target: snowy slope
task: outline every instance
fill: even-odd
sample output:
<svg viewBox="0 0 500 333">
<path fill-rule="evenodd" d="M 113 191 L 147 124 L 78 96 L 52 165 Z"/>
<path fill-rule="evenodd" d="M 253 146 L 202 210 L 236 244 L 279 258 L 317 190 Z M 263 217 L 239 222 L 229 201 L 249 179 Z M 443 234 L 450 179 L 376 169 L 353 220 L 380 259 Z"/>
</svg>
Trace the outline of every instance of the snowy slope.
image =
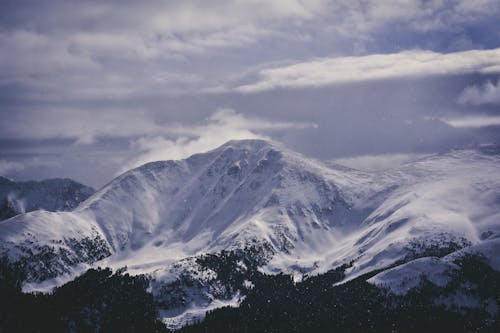
<svg viewBox="0 0 500 333">
<path fill-rule="evenodd" d="M 401 249 L 406 257 L 410 248 L 410 254 L 415 255 L 430 247 L 443 246 L 467 246 L 481 243 L 488 239 L 496 239 L 500 234 L 500 165 L 499 155 L 487 155 L 472 151 L 455 151 L 447 154 L 426 158 L 384 175 L 401 179 L 399 183 L 407 183 L 393 191 L 382 204 L 365 219 L 358 233 L 352 235 L 353 239 L 346 245 L 355 247 L 360 254 L 350 274 L 354 275 L 382 267 L 401 255 Z M 338 256 L 338 252 L 333 251 L 331 255 Z"/>
<path fill-rule="evenodd" d="M 127 172 L 110 182 L 71 212 L 38 212 L 21 215 L 0 223 L 0 253 L 8 254 L 12 261 L 20 260 L 39 273 L 31 276 L 31 281 L 41 281 L 70 273 L 86 265 L 110 266 L 116 268 L 127 266 L 129 273 L 149 273 L 155 282 L 152 290 L 159 292 L 180 275 L 196 276 L 201 286 L 216 283 L 217 275 L 209 271 L 199 274 L 194 257 L 207 253 L 216 253 L 224 249 L 242 249 L 257 245 L 267 260 L 261 269 L 268 272 L 285 272 L 298 275 L 320 273 L 348 262 L 354 263 L 346 272 L 346 280 L 373 270 L 423 257 L 442 256 L 468 248 L 477 248 L 492 261 L 497 261 L 494 248 L 500 232 L 500 155 L 493 151 L 461 150 L 433 156 L 387 171 L 375 173 L 362 172 L 340 166 L 328 166 L 283 148 L 278 145 L 258 140 L 230 141 L 211 152 L 195 155 L 185 160 L 152 162 Z M 421 259 L 399 271 L 409 275 L 417 267 L 431 267 L 437 282 L 451 263 L 443 261 L 444 269 L 435 259 Z M 194 292 L 191 301 L 185 301 L 188 309 L 210 308 L 215 298 L 212 285 L 210 292 Z M 381 285 L 395 280 L 396 273 L 374 277 L 372 282 Z M 182 314 L 182 309 L 168 312 L 175 322 Z"/>
<path fill-rule="evenodd" d="M 69 179 L 51 179 L 39 181 L 16 182 L 0 176 L 0 220 L 8 218 L 18 214 L 32 211 L 42 209 L 50 211 L 68 211 L 74 209 L 81 202 L 85 200 L 95 192 L 92 188 L 81 184 Z"/>
<path fill-rule="evenodd" d="M 235 246 L 251 239 L 267 240 L 276 250 L 285 251 L 298 240 L 316 230 L 333 230 L 347 224 L 347 215 L 352 203 L 345 201 L 353 199 L 348 197 L 360 181 L 350 174 L 325 168 L 291 152 L 283 152 L 262 141 L 249 141 L 228 144 L 210 153 L 197 155 L 181 162 L 157 162 L 148 164 L 125 174 L 100 191 L 81 207 L 80 211 L 92 211 L 97 222 L 101 225 L 114 249 L 123 252 L 140 254 L 144 248 L 148 254 L 152 248 L 169 253 L 178 248 L 183 256 Z M 345 187 L 348 195 L 341 194 L 340 186 Z M 122 202 L 121 207 L 116 208 L 116 201 Z"/>
<path fill-rule="evenodd" d="M 355 200 L 363 201 L 353 197 L 354 191 L 365 179 L 363 173 L 358 177 L 345 171 L 327 168 L 316 162 L 307 160 L 301 156 L 262 141 L 230 142 L 214 151 L 193 156 L 183 161 L 170 161 L 150 163 L 125 173 L 97 192 L 72 212 L 53 214 L 46 212 L 21 215 L 0 224 L 0 248 L 13 258 L 29 257 L 30 247 L 24 244 L 29 241 L 33 248 L 50 246 L 60 250 L 59 244 L 67 239 L 81 239 L 85 237 L 105 242 L 107 249 L 114 254 L 105 264 L 116 265 L 140 266 L 141 272 L 151 271 L 168 263 L 190 256 L 231 247 L 240 247 L 252 240 L 265 241 L 274 252 L 289 252 L 299 240 L 307 240 L 308 236 L 320 230 L 330 230 L 333 238 L 337 229 L 351 228 L 349 218 Z M 365 207 L 360 207 L 359 214 L 367 214 Z M 60 227 L 66 224 L 71 226 L 70 230 Z M 367 196 L 365 192 L 357 196 Z M 23 249 L 18 248 L 23 242 Z"/>
</svg>

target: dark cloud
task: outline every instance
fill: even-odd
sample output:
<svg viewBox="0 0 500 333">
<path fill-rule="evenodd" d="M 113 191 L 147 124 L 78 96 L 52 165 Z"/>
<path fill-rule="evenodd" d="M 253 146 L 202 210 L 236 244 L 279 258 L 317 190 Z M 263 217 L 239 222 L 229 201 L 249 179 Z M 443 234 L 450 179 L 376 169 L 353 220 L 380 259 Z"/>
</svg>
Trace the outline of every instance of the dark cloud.
<svg viewBox="0 0 500 333">
<path fill-rule="evenodd" d="M 156 158 L 177 158 L 198 150 L 209 149 L 225 138 L 261 137 L 275 139 L 306 154 L 325 159 L 393 153 L 425 153 L 456 147 L 498 141 L 496 92 L 498 87 L 498 57 L 494 50 L 500 47 L 500 4 L 495 0 L 467 1 L 463 0 L 445 1 L 395 0 L 387 1 L 318 0 L 179 1 L 16 1 L 4 0 L 0 15 L 0 174 L 24 179 L 66 176 L 98 187 L 125 167 Z M 413 59 L 422 60 L 414 71 L 404 64 Z M 239 87 L 264 85 L 250 93 Z M 332 60 L 329 66 L 320 66 L 326 60 Z M 268 75 L 270 69 L 281 69 Z"/>
</svg>

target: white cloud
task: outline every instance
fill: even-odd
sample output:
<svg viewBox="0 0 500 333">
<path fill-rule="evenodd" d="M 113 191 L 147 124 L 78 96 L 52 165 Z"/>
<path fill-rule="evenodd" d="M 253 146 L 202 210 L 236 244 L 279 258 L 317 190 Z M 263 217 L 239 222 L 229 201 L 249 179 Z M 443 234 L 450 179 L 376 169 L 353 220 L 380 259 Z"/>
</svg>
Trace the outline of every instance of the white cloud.
<svg viewBox="0 0 500 333">
<path fill-rule="evenodd" d="M 16 138 L 46 139 L 52 138 L 75 139 L 78 144 L 89 144 L 100 138 L 126 138 L 142 136 L 159 136 L 163 135 L 174 136 L 186 136 L 190 137 L 205 134 L 207 130 L 216 129 L 245 129 L 249 131 L 261 131 L 295 129 L 314 128 L 319 125 L 313 123 L 291 122 L 272 122 L 262 119 L 245 117 L 230 109 L 219 109 L 201 124 L 188 126 L 181 123 L 159 122 L 155 120 L 155 113 L 134 109 L 112 109 L 100 110 L 68 109 L 59 109 L 40 110 L 39 115 L 34 115 L 31 122 L 20 121 L 12 122 L 4 126 L 0 125 L 0 129 L 5 136 Z M 221 135 L 217 131 L 211 133 Z"/>
<path fill-rule="evenodd" d="M 5 175 L 9 173 L 9 172 L 18 171 L 24 169 L 24 165 L 22 163 L 5 160 L 0 160 L 0 175 Z"/>
<path fill-rule="evenodd" d="M 37 113 L 29 115 L 23 114 L 24 119 L 31 119 L 28 121 L 13 121 L 8 124 L 0 124 L 0 130 L 6 137 L 38 139 L 57 138 L 74 139 L 81 144 L 88 144 L 94 142 L 95 138 L 108 137 L 130 137 L 142 135 L 146 133 L 156 134 L 166 132 L 160 124 L 156 124 L 153 118 L 155 116 L 143 110 L 127 109 L 94 109 L 90 110 L 86 109 L 56 108 L 44 109 L 40 108 Z"/>
<path fill-rule="evenodd" d="M 246 117 L 230 109 L 219 109 L 210 116 L 204 123 L 196 125 L 179 125 L 167 128 L 164 135 L 152 136 L 144 136 L 131 142 L 131 148 L 139 154 L 126 163 L 120 171 L 121 172 L 148 162 L 160 160 L 172 160 L 185 158 L 193 154 L 210 150 L 216 148 L 230 140 L 253 139 L 265 139 L 270 140 L 270 138 L 262 134 L 262 131 L 269 130 L 277 130 L 298 129 L 316 127 L 316 124 L 284 122 L 273 122 L 262 119 Z M 175 134 L 175 139 L 164 138 L 166 134 L 170 135 Z"/>
<path fill-rule="evenodd" d="M 0 52 L 1 56 L 0 67 L 0 78 L 13 77 L 19 78 L 22 77 L 38 76 L 51 74 L 54 72 L 60 72 L 68 74 L 78 72 L 99 70 L 99 65 L 89 57 L 75 54 L 71 52 L 64 40 L 59 40 L 55 38 L 35 32 L 26 30 L 19 30 L 11 32 L 4 32 L 0 31 Z"/>
<path fill-rule="evenodd" d="M 500 116 L 466 116 L 468 117 L 452 118 L 441 118 L 442 121 L 453 127 L 460 128 L 477 128 L 491 126 L 500 126 Z"/>
<path fill-rule="evenodd" d="M 56 167 L 60 164 L 56 161 L 46 160 L 39 157 L 31 157 L 31 158 L 24 160 L 21 162 L 14 161 L 10 161 L 5 159 L 0 159 L 0 175 L 6 175 L 18 172 L 24 170 L 32 168 L 48 167 L 52 168 Z"/>
<path fill-rule="evenodd" d="M 231 83 L 231 76 L 247 68 L 272 61 L 284 61 L 294 56 L 307 57 L 317 49 L 323 54 L 332 51 L 347 55 L 345 37 L 363 54 L 371 48 L 363 43 L 374 43 L 380 31 L 392 34 L 392 25 L 401 26 L 406 32 L 414 30 L 461 30 L 463 22 L 479 22 L 500 12 L 500 4 L 497 0 L 453 1 L 392 0 L 378 1 L 352 0 L 214 0 L 210 1 L 178 0 L 147 2 L 128 1 L 122 2 L 68 2 L 60 0 L 49 0 L 44 5 L 23 8 L 24 4 L 11 16 L 20 18 L 16 24 L 0 29 L 0 82 L 23 87 L 23 100 L 50 101 L 65 99 L 99 99 L 157 95 L 175 95 L 183 93 L 224 92 Z M 184 81 L 181 75 L 171 76 L 172 80 L 159 82 L 152 79 L 162 71 L 199 77 L 196 81 Z M 255 82 L 255 86 L 243 86 L 240 90 L 266 89 L 266 82 Z M 495 63 L 483 68 L 484 72 L 500 73 L 500 65 Z M 339 70 L 326 62 L 316 70 Z M 270 69 L 261 73 L 263 80 L 269 81 L 266 75 L 279 75 Z M 304 78 L 296 78 L 296 85 L 307 85 Z M 271 42 L 285 45 L 270 51 Z M 214 72 L 208 58 L 213 56 L 213 63 L 219 70 Z M 232 51 L 248 50 L 233 58 Z M 368 68 L 367 72 L 374 74 L 375 68 Z M 315 78 L 326 80 L 316 73 Z"/>
<path fill-rule="evenodd" d="M 190 66 L 186 65 L 192 58 L 214 54 L 226 49 L 247 47 L 265 38 L 281 36 L 286 29 L 278 29 L 279 24 L 287 25 L 290 20 L 299 22 L 312 19 L 324 6 L 324 0 L 309 1 L 295 0 L 263 1 L 259 0 L 243 1 L 213 0 L 209 3 L 197 0 L 111 3 L 79 2 L 69 4 L 63 1 L 53 0 L 42 6 L 23 8 L 23 4 L 19 4 L 20 9 L 12 15 L 23 17 L 14 26 L 0 27 L 0 84 L 23 86 L 23 99 L 47 100 L 121 98 L 136 95 L 144 96 L 149 94 L 170 95 L 188 92 L 198 92 L 205 87 L 200 80 L 186 82 L 181 75 L 171 75 L 169 82 L 151 79 L 161 72 L 184 74 L 188 77 L 196 76 L 214 84 L 221 77 L 204 78 L 204 68 L 198 66 L 202 73 L 190 72 Z"/>
<path fill-rule="evenodd" d="M 202 53 L 212 49 L 235 47 L 251 44 L 258 40 L 274 33 L 274 25 L 291 20 L 309 20 L 313 18 L 325 8 L 326 0 L 283 0 L 273 1 L 251 0 L 240 1 L 218 0 L 207 2 L 195 0 L 171 0 L 151 3 L 139 2 L 130 2 L 122 4 L 82 2 L 69 4 L 63 2 L 53 1 L 46 6 L 26 10 L 22 14 L 32 12 L 33 26 L 42 27 L 35 31 L 23 26 L 23 22 L 19 22 L 21 27 L 0 36 L 0 44 L 5 46 L 1 54 L 9 54 L 37 50 L 44 53 L 36 55 L 44 62 L 49 54 L 56 54 L 57 58 L 85 56 L 97 60 L 104 57 L 137 59 L 170 58 L 195 53 Z M 21 61 L 25 66 L 29 63 Z"/>
<path fill-rule="evenodd" d="M 145 8 L 141 6 L 150 17 L 149 22 L 144 23 L 154 30 L 168 32 L 188 32 L 225 29 L 236 26 L 250 24 L 255 25 L 259 22 L 269 22 L 287 19 L 311 19 L 325 8 L 327 1 L 317 0 L 304 1 L 300 0 L 279 0 L 275 1 L 253 0 L 238 1 L 224 0 L 218 0 L 207 3 L 198 1 L 185 0 L 181 1 L 171 1 L 165 2 L 160 6 Z M 131 13 L 126 10 L 122 13 L 125 18 L 129 17 Z"/>
<path fill-rule="evenodd" d="M 488 81 L 481 85 L 477 85 L 467 86 L 458 98 L 458 102 L 463 105 L 472 105 L 495 104 L 500 104 L 500 79 L 498 79 L 496 84 L 490 81 Z M 500 73 L 500 65 L 498 69 Z"/>
<path fill-rule="evenodd" d="M 333 160 L 332 162 L 346 166 L 356 169 L 366 171 L 378 171 L 390 169 L 409 162 L 414 161 L 421 158 L 425 156 L 425 154 L 382 154 L 378 155 L 362 155 L 358 156 L 341 158 Z"/>
<path fill-rule="evenodd" d="M 276 34 L 271 28 L 265 28 L 249 24 L 239 24 L 228 28 L 220 28 L 212 30 L 201 31 L 197 30 L 180 33 L 160 31 L 148 31 L 131 33 L 127 32 L 83 32 L 68 36 L 64 42 L 73 53 L 96 58 L 102 58 L 136 60 L 140 61 L 149 60 L 181 59 L 188 55 L 200 55 L 212 50 L 247 46 L 256 42 L 260 39 L 272 36 Z"/>
<path fill-rule="evenodd" d="M 296 88 L 321 86 L 340 83 L 408 77 L 423 77 L 433 75 L 444 75 L 470 73 L 481 73 L 486 69 L 490 70 L 494 66 L 500 66 L 500 48 L 491 50 L 476 50 L 444 54 L 430 51 L 422 51 L 418 50 L 389 54 L 378 54 L 356 57 L 322 58 L 287 66 L 263 69 L 257 73 L 259 79 L 252 83 L 236 87 L 236 91 L 248 93 L 280 88 Z"/>
<path fill-rule="evenodd" d="M 375 34 L 384 29 L 389 29 L 388 33 L 393 33 L 392 29 L 396 27 L 420 32 L 449 31 L 458 31 L 467 24 L 473 24 L 480 21 L 489 16 L 494 17 L 500 10 L 500 3 L 496 0 L 451 0 L 447 1 L 439 0 L 393 0 L 375 1 L 353 0 L 335 0 L 329 2 L 329 10 L 324 14 L 330 23 L 328 28 L 333 33 L 348 37 L 368 40 Z"/>
</svg>

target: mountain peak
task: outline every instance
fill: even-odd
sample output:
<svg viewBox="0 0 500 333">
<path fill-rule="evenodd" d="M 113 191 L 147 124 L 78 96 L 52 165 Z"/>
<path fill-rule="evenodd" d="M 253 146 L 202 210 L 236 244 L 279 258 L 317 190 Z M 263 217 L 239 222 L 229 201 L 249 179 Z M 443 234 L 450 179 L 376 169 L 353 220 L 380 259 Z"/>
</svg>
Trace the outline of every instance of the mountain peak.
<svg viewBox="0 0 500 333">
<path fill-rule="evenodd" d="M 218 237 L 226 237 L 227 227 L 235 222 L 238 216 L 250 216 L 261 207 L 268 205 L 280 195 L 286 197 L 294 198 L 277 189 L 288 179 L 290 183 L 296 182 L 295 178 L 285 174 L 301 167 L 294 166 L 294 159 L 282 161 L 283 153 L 275 144 L 262 140 L 234 140 L 206 153 L 196 154 L 184 160 L 151 162 L 123 174 L 108 184 L 82 206 L 80 210 L 91 210 L 115 250 L 130 248 L 139 249 L 145 245 L 145 239 L 159 233 L 159 229 L 168 230 L 170 240 L 189 242 L 200 234 L 212 233 L 208 243 L 220 243 Z M 117 210 L 116 206 L 123 206 L 124 201 L 127 208 Z M 141 232 L 132 231 L 139 225 Z M 297 202 L 305 200 L 297 197 Z"/>
<path fill-rule="evenodd" d="M 281 145 L 275 142 L 262 139 L 243 139 L 239 140 L 232 140 L 228 141 L 219 147 L 214 150 L 222 149 L 223 150 L 228 148 L 241 149 L 253 150 L 253 151 L 268 147 L 277 148 Z"/>
<path fill-rule="evenodd" d="M 121 178 L 132 173 L 143 172 L 147 172 L 164 168 L 178 168 L 186 164 L 192 167 L 201 166 L 212 163 L 217 159 L 222 159 L 231 160 L 237 163 L 237 160 L 244 159 L 250 156 L 254 156 L 264 151 L 274 150 L 276 154 L 286 151 L 286 149 L 278 143 L 261 139 L 244 139 L 242 140 L 230 140 L 218 147 L 208 151 L 194 154 L 184 159 L 176 160 L 163 160 L 148 162 L 134 169 L 125 172 L 116 178 Z"/>
<path fill-rule="evenodd" d="M 187 158 L 186 161 L 196 161 L 200 159 L 211 159 L 219 157 L 231 159 L 244 158 L 242 157 L 258 154 L 264 151 L 272 150 L 284 152 L 286 149 L 277 143 L 260 139 L 244 139 L 242 140 L 231 140 L 216 148 L 207 152 L 195 154 Z"/>
</svg>

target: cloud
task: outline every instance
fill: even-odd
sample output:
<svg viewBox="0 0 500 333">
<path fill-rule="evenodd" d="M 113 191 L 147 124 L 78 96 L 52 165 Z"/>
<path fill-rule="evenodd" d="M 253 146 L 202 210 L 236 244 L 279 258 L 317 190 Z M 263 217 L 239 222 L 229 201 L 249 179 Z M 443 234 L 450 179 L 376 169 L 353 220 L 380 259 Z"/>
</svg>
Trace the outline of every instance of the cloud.
<svg viewBox="0 0 500 333">
<path fill-rule="evenodd" d="M 20 1 L 5 0 L 5 9 L 0 16 L 0 22 L 7 26 L 37 27 L 42 31 L 53 31 L 55 26 L 71 33 L 83 27 L 92 32 L 108 31 L 127 35 L 148 32 L 153 36 L 161 34 L 184 37 L 189 34 L 219 31 L 228 31 L 241 25 L 255 27 L 285 25 L 289 28 L 295 25 L 300 26 L 306 22 L 330 23 L 326 25 L 337 32 L 343 31 L 349 34 L 357 35 L 400 23 L 404 23 L 414 29 L 427 31 L 456 29 L 456 25 L 472 22 L 480 22 L 486 17 L 496 17 L 500 7 L 497 0 L 454 0 L 450 1 L 434 0 L 392 0 L 376 1 L 354 0 L 241 0 L 213 0 L 209 2 L 196 0 L 177 0 L 146 2 L 128 1 L 90 1 L 69 3 L 63 0 L 46 0 L 42 6 L 38 1 Z"/>
<path fill-rule="evenodd" d="M 157 120 L 159 114 L 140 109 L 89 110 L 83 109 L 48 109 L 33 115 L 32 121 L 15 121 L 0 124 L 0 131 L 4 137 L 31 139 L 47 139 L 51 138 L 66 139 L 74 139 L 76 144 L 84 145 L 95 143 L 98 139 L 111 138 L 131 138 L 143 136 L 155 136 L 186 137 L 201 136 L 212 130 L 211 135 L 215 133 L 220 136 L 222 132 L 217 132 L 222 128 L 229 138 L 233 133 L 238 134 L 241 130 L 254 131 L 280 131 L 294 129 L 313 128 L 318 126 L 317 124 L 300 122 L 272 122 L 257 118 L 245 117 L 230 109 L 219 109 L 208 117 L 203 124 L 192 123 L 190 126 L 177 121 Z"/>
<path fill-rule="evenodd" d="M 481 75 L 437 77 L 423 80 L 404 80 L 409 77 L 471 73 L 490 74 L 500 73 L 497 33 L 500 29 L 500 2 L 496 0 L 392 0 L 376 1 L 354 0 L 220 0 L 118 1 L 3 0 L 0 17 L 0 138 L 38 142 L 48 139 L 59 141 L 60 155 L 50 157 L 62 162 L 60 168 L 24 168 L 23 177 L 72 175 L 97 185 L 114 173 L 124 159 L 134 164 L 130 156 L 145 155 L 144 160 L 182 156 L 192 151 L 214 147 L 203 131 L 214 129 L 228 138 L 261 136 L 272 137 L 304 153 L 326 158 L 359 154 L 408 151 L 427 145 L 437 149 L 463 131 L 450 127 L 437 119 L 449 115 L 446 110 L 456 109 L 457 87 L 470 86 L 485 78 Z M 222 112 L 210 115 L 219 106 L 233 107 L 243 114 Z M 437 117 L 431 124 L 417 122 L 424 114 Z M 39 143 L 36 153 L 50 152 L 52 148 Z M 405 125 L 402 118 L 415 120 L 412 126 Z M 242 94 L 238 92 L 263 91 L 259 94 Z M 322 125 L 316 131 L 310 120 Z M 473 48 L 478 51 L 449 53 Z"/>
<path fill-rule="evenodd" d="M 13 79 L 17 79 L 27 77 L 45 76 L 54 72 L 62 72 L 69 74 L 82 71 L 95 70 L 99 68 L 99 65 L 89 57 L 75 54 L 70 50 L 63 40 L 59 40 L 37 32 L 26 30 L 16 30 L 10 32 L 0 31 L 0 54 L 2 54 L 2 61 L 0 61 L 0 78 L 4 80 L 8 78 Z"/>
<path fill-rule="evenodd" d="M 22 171 L 29 169 L 38 168 L 53 168 L 58 166 L 60 164 L 56 161 L 41 158 L 36 156 L 19 161 L 13 161 L 4 159 L 0 159 L 0 175 L 6 175 L 15 174 Z"/>
<path fill-rule="evenodd" d="M 500 66 L 500 48 L 491 50 L 476 50 L 444 54 L 430 51 L 422 51 L 418 50 L 389 54 L 379 54 L 356 57 L 342 57 L 317 59 L 288 66 L 263 69 L 258 72 L 258 81 L 249 84 L 238 86 L 234 90 L 245 93 L 250 93 L 280 88 L 294 88 L 315 87 L 341 83 L 411 77 L 422 77 L 436 75 L 446 75 L 470 73 L 481 73 L 485 70 L 491 71 L 492 66 Z"/>
<path fill-rule="evenodd" d="M 202 52 L 212 48 L 236 47 L 250 44 L 274 31 L 272 25 L 289 20 L 310 20 L 325 8 L 326 1 L 318 0 L 285 0 L 273 1 L 251 0 L 239 1 L 217 0 L 207 3 L 195 0 L 175 0 L 155 2 L 136 2 L 132 1 L 114 2 L 97 2 L 93 1 L 79 2 L 69 4 L 64 1 L 52 0 L 41 6 L 36 3 L 21 3 L 13 5 L 9 11 L 11 15 L 5 18 L 4 22 L 12 21 L 14 16 L 17 20 L 6 31 L 10 30 L 19 33 L 35 31 L 50 43 L 59 41 L 73 52 L 84 53 L 96 58 L 104 56 L 148 58 L 157 57 L 171 57 L 173 52 L 182 55 Z"/>
<path fill-rule="evenodd" d="M 216 148 L 230 140 L 253 139 L 261 139 L 272 140 L 262 132 L 272 130 L 279 130 L 283 131 L 287 130 L 313 128 L 317 127 L 317 124 L 286 122 L 273 122 L 262 119 L 247 117 L 238 113 L 231 109 L 219 109 L 210 116 L 204 123 L 196 125 L 178 125 L 167 129 L 165 135 L 153 136 L 144 136 L 131 142 L 131 149 L 139 154 L 126 163 L 120 171 L 121 172 L 148 162 L 160 160 L 174 160 L 188 157 L 195 153 L 204 152 Z M 177 136 L 171 140 L 164 136 L 168 133 L 171 136 L 174 132 Z"/>
<path fill-rule="evenodd" d="M 490 81 L 485 82 L 481 85 L 472 85 L 465 88 L 458 98 L 458 103 L 464 105 L 472 105 L 495 104 L 500 104 L 500 77 L 496 84 Z M 498 69 L 500 70 L 500 66 Z"/>
<path fill-rule="evenodd" d="M 500 25 L 495 20 L 500 13 L 500 5 L 496 0 L 454 1 L 389 0 L 384 1 L 344 0 L 243 0 L 239 1 L 219 0 L 210 1 L 182 0 L 144 2 L 130 1 L 82 1 L 69 3 L 62 0 L 32 1 L 6 1 L 0 14 L 0 88 L 15 89 L 17 94 L 8 94 L 22 101 L 49 102 L 135 98 L 183 94 L 224 93 L 236 84 L 232 77 L 246 69 L 278 61 L 282 63 L 295 59 L 309 59 L 318 55 L 341 55 L 395 52 L 412 47 L 428 49 L 444 48 L 453 40 L 457 48 L 479 48 Z M 241 90 L 262 89 L 266 87 L 242 85 Z M 491 64 L 489 72 L 500 72 L 500 65 Z M 441 32 L 435 36 L 422 35 L 422 31 Z M 253 73 L 267 80 L 267 71 Z M 168 76 L 169 80 L 156 80 Z"/>
<path fill-rule="evenodd" d="M 478 115 L 480 116 L 472 116 L 453 118 L 441 118 L 442 121 L 453 127 L 458 128 L 478 128 L 490 126 L 500 126 L 500 116 L 484 116 Z"/>
<path fill-rule="evenodd" d="M 50 138 L 69 139 L 74 139 L 80 144 L 91 144 L 98 138 L 121 137 L 132 137 L 149 133 L 156 134 L 163 133 L 169 130 L 154 121 L 154 115 L 140 109 L 103 109 L 97 108 L 93 109 L 77 108 L 53 108 L 45 109 L 41 108 L 32 114 L 20 113 L 18 119 L 13 119 L 9 122 L 0 123 L 0 131 L 3 137 L 33 139 L 46 139 Z"/>
<path fill-rule="evenodd" d="M 90 1 L 69 3 L 57 0 L 47 0 L 43 5 L 29 0 L 21 3 L 6 0 L 0 18 L 0 86 L 3 90 L 15 88 L 19 99 L 58 103 L 62 100 L 99 100 L 113 98 L 130 98 L 134 96 L 171 95 L 182 93 L 196 93 L 207 86 L 202 84 L 217 82 L 223 75 L 211 72 L 213 63 L 203 65 L 204 59 L 207 55 L 220 58 L 227 49 L 244 48 L 271 37 L 286 38 L 286 30 L 278 27 L 288 25 L 291 19 L 296 23 L 312 19 L 324 6 L 324 1 L 281 0 L 268 2 L 259 0 L 241 1 L 214 0 L 209 3 L 197 0 L 141 2 Z M 191 67 L 193 58 L 202 63 Z M 169 80 L 156 80 L 157 76 L 164 77 L 169 76 Z"/>
<path fill-rule="evenodd" d="M 10 173 L 10 172 L 22 170 L 24 168 L 24 164 L 17 162 L 10 161 L 6 160 L 0 160 L 0 175 L 6 175 Z"/>
<path fill-rule="evenodd" d="M 454 40 L 470 35 L 469 30 L 474 30 L 475 26 L 482 25 L 484 33 L 492 27 L 491 33 L 495 33 L 496 19 L 500 10 L 500 3 L 495 0 L 452 0 L 448 1 L 436 0 L 393 0 L 375 1 L 353 0 L 334 0 L 328 2 L 328 8 L 316 20 L 324 23 L 323 29 L 331 35 L 342 38 L 347 38 L 353 40 L 357 43 L 375 46 L 386 43 L 397 49 L 406 42 L 415 43 L 415 38 L 419 35 L 424 38 L 423 44 L 434 39 L 432 35 L 438 31 L 440 38 L 447 37 L 452 44 Z M 441 39 L 441 44 L 446 40 Z M 479 34 L 475 34 L 476 39 Z"/>
<path fill-rule="evenodd" d="M 368 155 L 362 155 L 358 156 L 341 158 L 333 160 L 333 163 L 339 164 L 350 167 L 356 169 L 366 171 L 379 171 L 394 168 L 400 165 L 411 162 L 426 156 L 425 154 L 420 154 L 414 153 L 412 154 L 390 154 Z"/>
</svg>

